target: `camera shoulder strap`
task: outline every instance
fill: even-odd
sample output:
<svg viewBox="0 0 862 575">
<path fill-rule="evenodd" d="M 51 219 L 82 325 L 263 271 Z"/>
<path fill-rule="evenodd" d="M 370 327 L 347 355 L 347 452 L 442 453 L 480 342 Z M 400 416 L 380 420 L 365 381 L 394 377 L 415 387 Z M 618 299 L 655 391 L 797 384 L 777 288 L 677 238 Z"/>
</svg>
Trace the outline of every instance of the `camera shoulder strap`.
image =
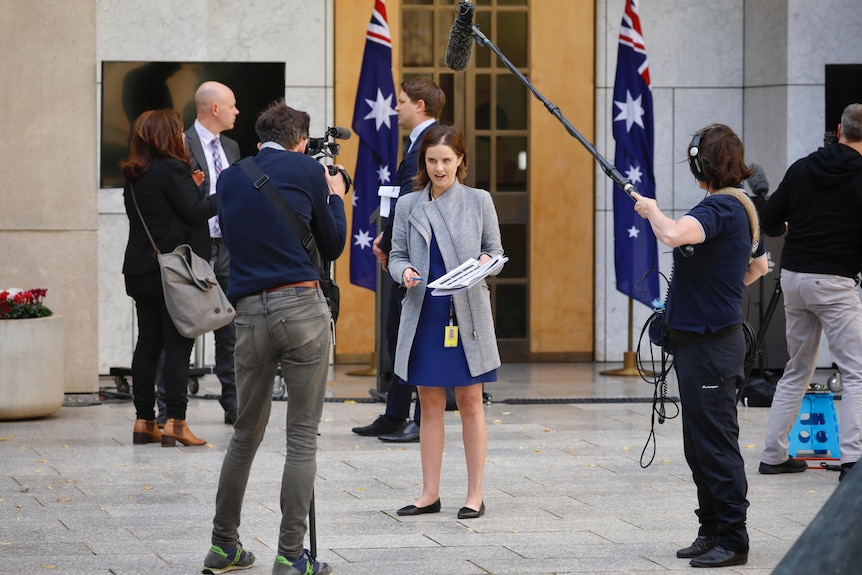
<svg viewBox="0 0 862 575">
<path fill-rule="evenodd" d="M 245 157 L 236 164 L 241 166 L 253 183 L 254 187 L 260 191 L 276 208 L 287 222 L 310 257 L 313 265 L 322 272 L 326 272 L 328 267 L 324 265 L 314 237 L 308 225 L 303 222 L 294 209 L 277 191 L 267 175 L 263 173 L 252 157 Z"/>
</svg>

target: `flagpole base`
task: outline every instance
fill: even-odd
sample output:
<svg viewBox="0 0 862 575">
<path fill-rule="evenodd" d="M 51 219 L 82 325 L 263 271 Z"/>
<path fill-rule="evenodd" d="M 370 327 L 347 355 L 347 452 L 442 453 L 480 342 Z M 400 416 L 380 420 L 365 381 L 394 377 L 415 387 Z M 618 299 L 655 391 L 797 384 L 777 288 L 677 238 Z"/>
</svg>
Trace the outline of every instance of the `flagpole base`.
<svg viewBox="0 0 862 575">
<path fill-rule="evenodd" d="M 355 371 L 347 372 L 347 375 L 354 376 L 372 376 L 376 377 L 377 373 L 377 369 L 376 352 L 372 352 L 371 357 L 371 363 L 369 367 Z"/>
<path fill-rule="evenodd" d="M 637 356 L 635 352 L 631 351 L 626 351 L 624 354 L 624 365 L 621 369 L 602 371 L 599 375 L 608 376 L 655 376 L 654 372 L 639 369 L 637 366 Z"/>
</svg>

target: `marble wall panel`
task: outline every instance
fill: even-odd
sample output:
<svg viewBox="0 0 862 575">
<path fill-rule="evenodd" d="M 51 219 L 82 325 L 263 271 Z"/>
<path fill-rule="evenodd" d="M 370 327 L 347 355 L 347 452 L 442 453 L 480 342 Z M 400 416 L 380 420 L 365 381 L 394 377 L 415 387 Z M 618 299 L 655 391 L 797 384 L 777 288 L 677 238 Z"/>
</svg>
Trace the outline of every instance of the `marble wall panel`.
<svg viewBox="0 0 862 575">
<path fill-rule="evenodd" d="M 862 27 L 862 7 L 857 0 L 821 0 L 817 2 L 802 0 L 788 0 L 788 40 L 787 44 L 788 84 L 793 85 L 808 84 L 823 85 L 825 79 L 824 64 L 855 63 L 862 63 L 862 45 L 859 41 L 860 31 Z"/>
<path fill-rule="evenodd" d="M 209 9 L 210 2 L 206 0 L 161 0 L 157 2 L 138 2 L 131 0 L 97 0 L 97 60 L 164 61 L 209 61 L 209 43 L 206 38 L 212 16 Z"/>
<path fill-rule="evenodd" d="M 745 2 L 744 42 L 745 46 L 744 71 L 744 80 L 746 87 L 759 86 L 781 86 L 787 84 L 788 60 L 788 0 L 761 0 L 757 2 Z"/>
<path fill-rule="evenodd" d="M 656 183 L 656 198 L 659 206 L 672 206 L 675 158 L 673 153 L 674 145 L 674 90 L 666 88 L 653 88 L 654 114 L 654 172 Z"/>
<path fill-rule="evenodd" d="M 763 168 L 772 190 L 778 185 L 787 167 L 787 134 L 788 130 L 787 111 L 787 88 L 783 86 L 760 87 L 746 88 L 744 92 L 744 132 L 742 136 L 746 149 L 746 161 L 758 164 Z"/>
<path fill-rule="evenodd" d="M 641 7 L 641 20 L 655 86 L 736 86 L 742 84 L 742 65 L 743 45 L 741 41 L 743 17 L 743 0 L 720 0 L 712 2 L 691 2 L 684 0 L 677 0 L 658 3 L 643 3 Z"/>
<path fill-rule="evenodd" d="M 787 96 L 787 125 L 786 162 L 787 166 L 798 159 L 807 155 L 823 145 L 825 118 L 825 104 L 824 85 L 791 85 L 786 88 Z M 860 62 L 862 62 L 862 53 L 860 53 Z"/>
</svg>

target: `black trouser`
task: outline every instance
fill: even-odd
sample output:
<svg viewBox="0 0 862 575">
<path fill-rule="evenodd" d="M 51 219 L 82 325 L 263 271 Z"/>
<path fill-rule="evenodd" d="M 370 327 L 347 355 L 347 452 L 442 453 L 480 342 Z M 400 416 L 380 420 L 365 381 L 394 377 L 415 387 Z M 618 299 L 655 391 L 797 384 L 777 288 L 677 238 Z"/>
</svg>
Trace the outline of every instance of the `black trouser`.
<svg viewBox="0 0 862 575">
<path fill-rule="evenodd" d="M 156 369 L 162 349 L 165 353 L 163 373 L 165 388 L 165 399 L 168 418 L 186 419 L 187 389 L 189 373 L 189 360 L 194 341 L 179 334 L 169 315 L 163 298 L 135 298 L 137 312 L 138 336 L 132 363 L 133 393 L 137 419 L 155 419 L 155 409 L 156 393 L 155 389 Z"/>
<path fill-rule="evenodd" d="M 747 495 L 747 481 L 738 442 L 739 430 L 736 407 L 736 388 L 744 382 L 743 368 L 745 343 L 742 331 L 738 330 L 706 341 L 692 342 L 675 342 L 674 363 L 678 379 L 682 410 L 684 450 L 697 490 L 699 508 L 695 510 L 700 522 L 699 535 L 718 536 L 718 546 L 737 552 L 748 552 L 749 542 L 746 527 Z"/>
<path fill-rule="evenodd" d="M 215 353 L 215 362 L 214 371 L 221 384 L 221 395 L 219 402 L 226 413 L 236 416 L 237 405 L 236 381 L 234 359 L 236 332 L 235 323 L 232 321 L 224 326 L 214 331 Z M 229 255 L 226 247 L 221 238 L 212 238 L 212 248 L 211 265 L 221 287 L 226 294 L 229 286 Z"/>
</svg>

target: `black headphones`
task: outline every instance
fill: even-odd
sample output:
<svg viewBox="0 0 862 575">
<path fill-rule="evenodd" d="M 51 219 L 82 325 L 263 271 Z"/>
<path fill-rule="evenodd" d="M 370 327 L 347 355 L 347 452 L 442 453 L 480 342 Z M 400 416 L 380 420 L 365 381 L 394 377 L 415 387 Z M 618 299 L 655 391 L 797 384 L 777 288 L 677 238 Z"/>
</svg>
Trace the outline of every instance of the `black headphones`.
<svg viewBox="0 0 862 575">
<path fill-rule="evenodd" d="M 698 181 L 707 182 L 710 180 L 713 171 L 711 163 L 706 157 L 701 154 L 700 146 L 700 142 L 705 132 L 699 132 L 694 135 L 688 147 L 688 159 L 691 172 Z"/>
</svg>

